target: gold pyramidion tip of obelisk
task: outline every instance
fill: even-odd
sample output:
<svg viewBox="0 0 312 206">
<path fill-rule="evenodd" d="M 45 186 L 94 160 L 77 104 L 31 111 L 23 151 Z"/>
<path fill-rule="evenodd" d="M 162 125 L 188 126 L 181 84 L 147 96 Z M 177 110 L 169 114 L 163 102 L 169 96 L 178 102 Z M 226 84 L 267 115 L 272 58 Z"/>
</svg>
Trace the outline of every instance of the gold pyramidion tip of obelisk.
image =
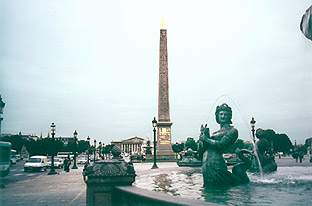
<svg viewBox="0 0 312 206">
<path fill-rule="evenodd" d="M 164 17 L 165 16 L 162 16 L 161 25 L 160 29 L 167 29 L 166 24 Z"/>
</svg>

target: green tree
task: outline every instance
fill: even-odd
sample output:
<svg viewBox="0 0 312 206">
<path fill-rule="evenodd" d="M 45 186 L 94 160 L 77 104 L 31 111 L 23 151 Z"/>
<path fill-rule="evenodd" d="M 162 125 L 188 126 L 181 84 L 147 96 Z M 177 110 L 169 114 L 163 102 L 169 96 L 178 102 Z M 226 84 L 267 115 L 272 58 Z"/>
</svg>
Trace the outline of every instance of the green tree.
<svg viewBox="0 0 312 206">
<path fill-rule="evenodd" d="M 30 154 L 30 156 L 37 155 L 46 155 L 50 152 L 51 154 L 51 140 L 50 142 L 49 138 L 44 138 L 46 139 L 41 139 L 36 141 L 32 139 L 27 141 L 26 143 L 26 147 Z"/>
<path fill-rule="evenodd" d="M 298 151 L 300 151 L 304 153 L 305 154 L 307 154 L 307 147 L 306 149 L 305 145 L 298 145 Z"/>
<path fill-rule="evenodd" d="M 30 156 L 34 156 L 32 155 L 37 154 L 36 147 L 37 149 L 36 141 L 32 139 L 30 140 L 28 140 L 25 144 L 26 148 L 29 153 Z"/>
<path fill-rule="evenodd" d="M 286 154 L 288 154 L 290 153 L 290 149 L 292 149 L 292 147 L 293 147 L 291 142 L 289 138 L 286 134 L 276 134 L 276 135 L 273 141 L 274 151 L 277 152 L 282 152 Z"/>
<path fill-rule="evenodd" d="M 241 139 L 237 139 L 234 144 L 229 147 L 229 148 L 224 151 L 224 153 L 234 153 L 238 150 L 237 149 L 241 150 L 242 149 L 247 149 L 249 148 L 251 144 L 247 143 L 246 143 Z"/>
<path fill-rule="evenodd" d="M 53 147 L 52 138 L 43 138 L 45 139 L 40 139 L 36 141 L 32 139 L 27 141 L 25 145 L 26 145 L 27 151 L 29 152 L 30 156 L 37 155 L 56 155 L 57 153 L 57 152 L 61 151 L 63 147 L 63 143 L 60 141 L 55 141 Z"/>
<path fill-rule="evenodd" d="M 176 142 L 175 144 L 172 144 L 172 149 L 175 153 L 179 153 L 183 151 L 185 147 L 184 148 L 184 143 L 180 143 Z"/>
<path fill-rule="evenodd" d="M 12 149 L 14 149 L 18 152 L 16 153 L 20 153 L 21 150 L 23 145 L 26 143 L 26 140 L 21 137 L 23 136 L 19 135 L 5 135 L 0 138 L 1 141 L 10 142 L 12 145 Z"/>
<path fill-rule="evenodd" d="M 197 151 L 197 144 L 194 139 L 193 137 L 188 137 L 185 144 L 185 149 L 191 148 L 193 151 Z"/>
<path fill-rule="evenodd" d="M 270 150 L 274 153 L 278 152 L 289 153 L 290 153 L 290 149 L 292 149 L 292 144 L 289 138 L 286 134 L 281 134 L 275 133 L 275 131 L 271 129 L 266 129 L 268 130 L 264 130 L 264 134 L 265 138 L 268 142 Z"/>
<path fill-rule="evenodd" d="M 78 153 L 86 152 L 88 149 L 88 141 L 83 140 L 79 140 L 78 142 L 77 149 Z"/>
<path fill-rule="evenodd" d="M 64 147 L 64 151 L 69 152 L 73 152 L 75 147 L 74 143 L 75 145 L 75 142 L 73 141 L 68 141 L 67 145 L 65 146 Z"/>
<path fill-rule="evenodd" d="M 103 149 L 102 147 L 102 152 L 107 158 L 110 153 L 114 145 L 113 143 L 113 145 L 109 144 L 107 145 L 105 145 Z"/>
<path fill-rule="evenodd" d="M 311 147 L 312 143 L 312 138 L 307 138 L 305 141 L 305 146 L 306 148 Z"/>
</svg>

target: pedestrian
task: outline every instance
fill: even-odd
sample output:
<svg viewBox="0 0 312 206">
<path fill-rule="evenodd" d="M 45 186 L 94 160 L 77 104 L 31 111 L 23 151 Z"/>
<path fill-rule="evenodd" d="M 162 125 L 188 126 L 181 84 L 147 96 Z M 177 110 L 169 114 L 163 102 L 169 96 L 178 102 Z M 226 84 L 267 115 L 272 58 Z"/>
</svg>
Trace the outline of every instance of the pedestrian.
<svg viewBox="0 0 312 206">
<path fill-rule="evenodd" d="M 68 161 L 69 161 L 67 157 L 66 157 L 64 161 L 64 171 L 67 172 L 69 171 L 67 171 L 68 169 Z"/>
<path fill-rule="evenodd" d="M 296 152 L 293 154 L 293 158 L 296 160 L 296 164 L 298 161 L 298 156 L 299 158 L 298 152 Z"/>
<path fill-rule="evenodd" d="M 304 156 L 302 151 L 300 151 L 299 154 L 299 160 L 301 164 L 302 162 L 302 160 Z"/>
<path fill-rule="evenodd" d="M 70 170 L 71 160 L 69 154 L 68 156 L 68 162 L 67 166 L 68 164 L 67 168 L 67 172 L 71 171 Z"/>
<path fill-rule="evenodd" d="M 310 163 L 312 163 L 312 154 L 309 155 Z"/>
</svg>

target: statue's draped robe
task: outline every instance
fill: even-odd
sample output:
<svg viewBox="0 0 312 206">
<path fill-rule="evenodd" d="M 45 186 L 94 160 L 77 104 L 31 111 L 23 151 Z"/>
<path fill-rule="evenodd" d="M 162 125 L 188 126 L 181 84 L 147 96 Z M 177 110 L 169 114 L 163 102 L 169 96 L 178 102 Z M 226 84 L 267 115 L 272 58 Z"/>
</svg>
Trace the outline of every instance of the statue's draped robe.
<svg viewBox="0 0 312 206">
<path fill-rule="evenodd" d="M 233 174 L 227 170 L 227 166 L 224 160 L 222 155 L 224 150 L 231 146 L 235 142 L 238 137 L 238 131 L 234 127 L 230 126 L 229 128 L 222 129 L 217 131 L 213 133 L 211 137 L 204 137 L 199 140 L 199 152 L 203 154 L 203 164 L 202 168 L 203 172 L 204 186 L 210 186 L 208 185 L 219 186 L 231 186 L 246 183 L 246 181 L 249 182 L 249 180 L 243 180 L 237 176 Z"/>
</svg>

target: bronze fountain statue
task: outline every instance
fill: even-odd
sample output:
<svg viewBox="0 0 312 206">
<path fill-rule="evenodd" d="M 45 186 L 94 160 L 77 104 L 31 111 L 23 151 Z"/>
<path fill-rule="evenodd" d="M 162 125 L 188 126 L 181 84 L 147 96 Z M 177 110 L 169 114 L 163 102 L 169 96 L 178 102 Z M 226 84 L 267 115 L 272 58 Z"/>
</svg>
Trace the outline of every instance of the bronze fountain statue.
<svg viewBox="0 0 312 206">
<path fill-rule="evenodd" d="M 201 131 L 198 146 L 199 153 L 202 155 L 202 170 L 204 182 L 204 187 L 211 186 L 232 186 L 249 183 L 250 181 L 246 173 L 246 171 L 252 166 L 252 161 L 244 155 L 252 156 L 251 152 L 247 150 L 242 150 L 238 152 L 238 156 L 242 161 L 241 163 L 234 165 L 231 172 L 227 170 L 227 166 L 225 161 L 223 158 L 223 151 L 233 145 L 238 137 L 238 132 L 236 128 L 232 126 L 232 109 L 225 103 L 221 104 L 223 105 L 217 106 L 215 114 L 216 116 L 216 122 L 220 125 L 220 129 L 212 133 L 212 135 L 209 134 L 209 127 L 201 125 Z"/>
<path fill-rule="evenodd" d="M 258 141 L 256 143 L 256 151 L 259 158 L 263 174 L 266 174 L 274 172 L 277 170 L 277 165 L 274 157 L 270 152 L 269 144 L 266 138 L 266 134 L 264 129 L 258 128 L 256 131 L 256 136 L 258 139 Z M 250 172 L 260 173 L 259 165 L 256 161 L 255 165 L 254 163 Z"/>
</svg>

